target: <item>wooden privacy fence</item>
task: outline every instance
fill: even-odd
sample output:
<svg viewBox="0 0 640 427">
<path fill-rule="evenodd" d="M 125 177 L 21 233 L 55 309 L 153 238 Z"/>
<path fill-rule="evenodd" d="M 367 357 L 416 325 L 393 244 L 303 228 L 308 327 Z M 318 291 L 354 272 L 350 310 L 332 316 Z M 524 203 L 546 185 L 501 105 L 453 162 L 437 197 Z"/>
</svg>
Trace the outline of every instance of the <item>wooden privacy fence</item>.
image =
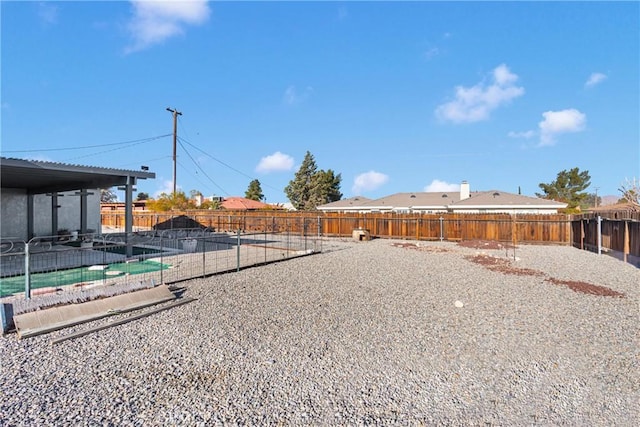
<svg viewBox="0 0 640 427">
<path fill-rule="evenodd" d="M 588 213 L 572 216 L 572 246 L 596 252 L 607 251 L 613 251 L 619 253 L 624 261 L 628 261 L 629 257 L 640 258 L 640 211 L 613 211 L 609 212 Z"/>
<path fill-rule="evenodd" d="M 518 243 L 571 244 L 571 218 L 567 215 L 451 214 L 342 213 L 257 211 L 195 211 L 159 213 L 149 212 L 133 212 L 134 227 L 146 229 L 157 228 L 192 228 L 194 223 L 220 231 L 232 231 L 240 229 L 247 231 L 271 231 L 276 232 L 285 230 L 302 233 L 319 233 L 325 236 L 351 237 L 354 229 L 367 229 L 372 237 L 426 240 L 446 240 L 451 241 L 479 239 Z M 102 225 L 124 229 L 124 211 L 119 211 L 102 212 Z"/>
</svg>

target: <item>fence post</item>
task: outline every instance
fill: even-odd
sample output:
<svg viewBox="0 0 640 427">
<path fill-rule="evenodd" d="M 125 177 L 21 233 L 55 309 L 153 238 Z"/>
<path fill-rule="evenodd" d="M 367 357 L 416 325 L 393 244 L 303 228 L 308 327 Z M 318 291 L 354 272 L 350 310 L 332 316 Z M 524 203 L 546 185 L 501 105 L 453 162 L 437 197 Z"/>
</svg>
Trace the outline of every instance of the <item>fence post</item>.
<svg viewBox="0 0 640 427">
<path fill-rule="evenodd" d="M 597 219 L 597 251 L 598 255 L 600 255 L 602 250 L 602 232 L 601 228 L 602 218 L 598 214 Z"/>
<path fill-rule="evenodd" d="M 624 240 L 623 247 L 623 258 L 624 262 L 628 262 L 628 256 L 630 252 L 630 247 L 629 226 L 629 220 L 624 220 L 624 235 L 623 242 Z"/>
<path fill-rule="evenodd" d="M 163 274 L 164 268 L 164 244 L 163 240 L 164 234 L 165 233 L 161 232 L 160 237 L 160 246 L 161 250 L 160 255 L 160 263 L 161 261 L 160 270 L 160 284 L 164 286 Z"/>
<path fill-rule="evenodd" d="M 513 260 L 516 261 L 516 256 L 517 236 L 517 213 L 512 214 L 512 226 L 511 230 L 512 234 L 513 254 Z"/>
<path fill-rule="evenodd" d="M 237 270 L 239 273 L 240 269 L 240 260 L 241 252 L 240 248 L 241 240 L 241 230 L 242 229 L 238 228 L 237 233 Z"/>
<path fill-rule="evenodd" d="M 285 225 L 287 236 L 287 246 L 286 244 L 287 250 L 287 258 L 289 255 L 290 247 L 291 243 L 290 242 L 291 234 L 291 230 L 290 223 L 288 218 L 286 218 L 285 221 Z"/>
<path fill-rule="evenodd" d="M 305 252 L 307 249 L 307 223 L 306 218 L 303 218 L 303 229 L 304 247 Z"/>
<path fill-rule="evenodd" d="M 203 279 L 206 275 L 206 250 L 207 236 L 205 236 L 203 231 L 202 246 L 202 261 Z"/>
<path fill-rule="evenodd" d="M 29 246 L 29 242 L 27 242 L 25 246 L 25 299 L 30 299 L 30 295 L 31 291 L 30 286 L 30 259 Z"/>
<path fill-rule="evenodd" d="M 443 222 L 444 218 L 441 216 L 439 217 L 440 229 L 440 241 L 442 242 L 444 240 L 443 231 Z"/>
</svg>

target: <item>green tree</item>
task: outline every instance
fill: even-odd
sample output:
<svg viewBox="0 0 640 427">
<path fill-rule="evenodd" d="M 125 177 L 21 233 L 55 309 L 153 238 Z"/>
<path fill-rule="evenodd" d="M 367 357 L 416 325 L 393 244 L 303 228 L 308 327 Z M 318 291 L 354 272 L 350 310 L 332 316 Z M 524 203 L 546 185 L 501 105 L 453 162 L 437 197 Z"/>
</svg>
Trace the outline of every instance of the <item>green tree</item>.
<svg viewBox="0 0 640 427">
<path fill-rule="evenodd" d="M 567 203 L 567 209 L 572 210 L 577 210 L 580 205 L 583 204 L 588 195 L 584 190 L 590 186 L 590 177 L 588 171 L 580 171 L 577 167 L 568 171 L 564 170 L 558 173 L 556 179 L 548 184 L 542 183 L 538 184 L 544 193 L 535 193 L 539 197 L 559 201 Z"/>
<path fill-rule="evenodd" d="M 264 200 L 265 197 L 262 191 L 261 185 L 259 179 L 253 179 L 249 184 L 248 188 L 245 193 L 246 198 L 251 200 L 260 201 Z"/>
<path fill-rule="evenodd" d="M 140 192 L 139 194 L 138 192 L 137 199 L 138 201 L 147 200 L 149 199 L 149 194 L 144 192 Z"/>
<path fill-rule="evenodd" d="M 319 192 L 317 196 L 318 205 L 324 204 L 340 200 L 342 197 L 342 193 L 340 192 L 341 178 L 341 174 L 335 174 L 333 170 L 330 169 L 326 171 L 317 171 L 315 178 L 318 182 L 316 187 Z"/>
<path fill-rule="evenodd" d="M 333 201 L 338 200 L 343 196 L 340 192 L 341 174 L 336 174 L 331 170 L 326 171 L 318 169 L 313 155 L 307 150 L 303 161 L 299 169 L 284 191 L 294 208 L 298 210 L 314 210 L 318 206 Z"/>
<path fill-rule="evenodd" d="M 101 204 L 102 203 L 110 203 L 117 202 L 117 195 L 110 189 L 100 189 Z"/>
<path fill-rule="evenodd" d="M 187 197 L 183 191 L 178 191 L 174 194 L 163 193 L 156 199 L 150 199 L 147 203 L 147 209 L 153 211 L 185 210 L 196 209 L 195 203 Z"/>
</svg>

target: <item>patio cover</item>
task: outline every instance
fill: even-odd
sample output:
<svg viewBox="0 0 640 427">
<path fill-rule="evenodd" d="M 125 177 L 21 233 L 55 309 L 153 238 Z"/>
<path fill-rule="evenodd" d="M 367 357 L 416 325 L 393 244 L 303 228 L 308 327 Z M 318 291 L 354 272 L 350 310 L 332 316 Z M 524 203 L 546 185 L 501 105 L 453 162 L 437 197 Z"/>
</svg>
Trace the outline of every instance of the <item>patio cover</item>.
<svg viewBox="0 0 640 427">
<path fill-rule="evenodd" d="M 76 165 L 60 163 L 10 158 L 0 157 L 0 183 L 2 188 L 24 189 L 31 200 L 34 194 L 52 194 L 52 197 L 56 197 L 58 192 L 79 190 L 82 194 L 83 190 L 109 188 L 115 186 L 122 186 L 125 191 L 125 231 L 131 232 L 133 219 L 132 214 L 133 189 L 138 179 L 155 179 L 155 173 L 149 172 Z M 33 222 L 33 212 L 27 212 L 29 224 Z M 86 204 L 86 195 L 81 198 Z M 86 216 L 83 221 L 86 223 Z M 32 202 L 28 204 L 32 206 Z"/>
</svg>

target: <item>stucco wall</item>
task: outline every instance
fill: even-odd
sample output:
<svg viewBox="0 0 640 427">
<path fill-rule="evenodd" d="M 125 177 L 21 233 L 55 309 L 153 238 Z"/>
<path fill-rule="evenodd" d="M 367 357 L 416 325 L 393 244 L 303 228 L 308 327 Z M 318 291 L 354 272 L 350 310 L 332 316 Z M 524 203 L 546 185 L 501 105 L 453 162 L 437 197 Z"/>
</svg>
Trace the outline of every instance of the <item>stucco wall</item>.
<svg viewBox="0 0 640 427">
<path fill-rule="evenodd" d="M 57 234 L 58 230 L 65 229 L 70 231 L 79 230 L 81 226 L 80 205 L 80 196 L 75 195 L 76 191 L 64 192 L 62 197 L 58 197 L 58 223 L 57 230 L 52 230 L 51 213 L 51 196 L 40 194 L 34 196 L 34 214 L 33 231 L 36 236 L 49 236 Z M 3 188 L 1 194 L 1 234 L 3 238 L 17 238 L 21 240 L 27 240 L 27 196 L 25 190 Z M 94 194 L 87 196 L 87 228 L 97 233 L 101 233 L 100 210 L 100 190 L 88 190 Z"/>
<path fill-rule="evenodd" d="M 0 218 L 1 222 L 0 226 L 1 238 L 12 238 L 20 240 L 25 240 L 27 236 L 27 220 L 26 216 L 27 206 L 26 190 L 2 188 L 0 195 Z"/>
</svg>

